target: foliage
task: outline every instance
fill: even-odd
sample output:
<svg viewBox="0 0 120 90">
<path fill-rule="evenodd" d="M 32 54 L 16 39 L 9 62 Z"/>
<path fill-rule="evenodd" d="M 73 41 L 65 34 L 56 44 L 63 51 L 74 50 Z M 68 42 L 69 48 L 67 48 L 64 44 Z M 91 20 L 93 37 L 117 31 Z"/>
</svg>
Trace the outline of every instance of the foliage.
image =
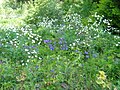
<svg viewBox="0 0 120 90">
<path fill-rule="evenodd" d="M 117 28 L 119 29 L 120 27 L 120 23 L 119 25 L 120 19 L 120 7 L 119 9 L 120 4 L 118 1 L 118 4 L 116 0 L 100 0 L 100 2 L 99 2 L 97 11 L 99 14 L 103 14 L 104 15 L 106 19 L 113 20 L 110 22 L 112 27 Z M 120 32 L 118 29 L 117 31 L 113 30 L 114 31 L 110 30 L 112 31 L 110 32 L 117 33 L 119 34 Z"/>
<path fill-rule="evenodd" d="M 43 20 L 42 18 L 45 17 L 47 17 L 51 19 L 54 18 L 59 18 L 60 20 L 62 12 L 60 11 L 57 5 L 58 5 L 57 1 L 55 0 L 43 0 L 45 1 L 41 0 L 36 0 L 34 4 L 34 7 L 31 3 L 32 9 L 30 9 L 28 13 L 30 13 L 26 19 L 26 22 L 29 24 L 35 24 L 37 27 L 37 23 Z"/>
<path fill-rule="evenodd" d="M 13 9 L 16 9 L 21 7 L 21 4 L 16 2 L 16 0 L 4 0 L 2 6 L 2 7 L 6 8 L 7 7 L 8 8 L 9 7 Z"/>
<path fill-rule="evenodd" d="M 42 21 L 44 21 L 44 18 L 43 17 L 51 19 L 56 19 L 60 20 L 54 23 L 58 23 L 56 24 L 61 23 L 62 23 L 61 19 L 63 19 L 61 18 L 65 16 L 63 15 L 68 15 L 74 13 L 72 14 L 76 13 L 79 14 L 83 17 L 88 17 L 92 10 L 96 8 L 96 5 L 91 3 L 93 2 L 92 1 L 86 0 L 82 1 L 76 0 L 74 1 L 70 0 L 66 0 L 62 2 L 58 1 L 60 2 L 53 0 L 43 0 L 45 1 L 38 0 L 38 1 L 36 0 L 34 4 L 30 10 L 29 8 L 28 16 L 25 20 L 27 21 L 24 21 L 28 23 L 26 24 L 36 24 L 34 25 L 38 26 L 37 24 Z"/>
<path fill-rule="evenodd" d="M 87 17 L 92 13 L 90 12 L 96 8 L 96 4 L 92 2 L 94 1 L 90 0 L 72 0 L 74 1 L 70 0 L 65 0 L 64 2 L 63 0 L 62 8 L 65 14 L 70 13 L 77 13 L 81 15 L 83 17 Z"/>
<path fill-rule="evenodd" d="M 37 4 L 37 0 L 35 3 L 36 7 L 32 4 L 23 4 L 27 7 L 19 9 L 25 12 L 18 12 L 22 15 L 20 17 L 21 24 L 16 25 L 7 23 L 13 21 L 19 22 L 18 18 L 7 18 L 8 22 L 7 21 L 5 25 L 3 22 L 0 22 L 0 81 L 0 89 L 3 90 L 15 89 L 16 90 L 40 90 L 38 89 L 45 90 L 72 90 L 76 89 L 81 90 L 119 90 L 120 86 L 120 51 L 119 53 L 120 47 L 120 37 L 118 36 L 112 35 L 108 32 L 110 27 L 109 26 L 109 21 L 102 16 L 96 13 L 93 15 L 85 19 L 79 14 L 74 12 L 65 14 L 67 12 L 63 10 L 61 3 L 58 7 L 55 3 L 59 4 L 51 0 L 49 1 L 42 1 Z M 12 9 L 13 13 L 17 14 L 19 13 Z M 56 17 L 60 15 L 62 16 L 60 18 Z M 2 21 L 4 18 L 0 17 Z M 4 12 L 8 15 L 8 12 Z M 23 22 L 23 18 L 26 19 Z M 53 6 L 55 5 L 57 9 Z M 106 29 L 105 27 L 104 23 L 106 25 Z M 41 11 L 37 11 L 40 9 Z M 51 8 L 48 7 L 51 6 Z M 3 10 L 5 9 L 0 9 Z"/>
</svg>

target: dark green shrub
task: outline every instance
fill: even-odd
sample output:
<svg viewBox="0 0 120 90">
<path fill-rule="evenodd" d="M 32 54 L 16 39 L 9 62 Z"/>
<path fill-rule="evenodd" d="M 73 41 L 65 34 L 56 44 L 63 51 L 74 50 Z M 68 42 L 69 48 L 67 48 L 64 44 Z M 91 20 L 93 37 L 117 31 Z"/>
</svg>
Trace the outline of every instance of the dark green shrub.
<svg viewBox="0 0 120 90">
<path fill-rule="evenodd" d="M 92 3 L 94 2 L 91 0 L 82 0 L 84 1 L 78 0 L 64 0 L 63 5 L 62 3 L 62 8 L 65 14 L 68 13 L 77 13 L 81 15 L 83 17 L 88 17 L 89 16 L 91 12 L 94 8 L 96 5 Z"/>
<path fill-rule="evenodd" d="M 24 2 L 29 1 L 31 0 L 15 0 L 18 2 Z"/>
<path fill-rule="evenodd" d="M 112 27 L 114 27 L 118 29 L 120 29 L 120 22 L 119 24 L 120 20 L 120 2 L 117 0 L 100 0 L 100 2 L 99 2 L 97 11 L 100 15 L 104 15 L 106 19 L 112 20 L 110 23 Z M 115 30 L 112 31 L 111 29 L 111 32 L 116 33 L 120 33 L 120 30 L 115 31 Z"/>
<path fill-rule="evenodd" d="M 93 0 L 93 2 L 95 2 L 99 3 L 100 0 Z"/>
</svg>

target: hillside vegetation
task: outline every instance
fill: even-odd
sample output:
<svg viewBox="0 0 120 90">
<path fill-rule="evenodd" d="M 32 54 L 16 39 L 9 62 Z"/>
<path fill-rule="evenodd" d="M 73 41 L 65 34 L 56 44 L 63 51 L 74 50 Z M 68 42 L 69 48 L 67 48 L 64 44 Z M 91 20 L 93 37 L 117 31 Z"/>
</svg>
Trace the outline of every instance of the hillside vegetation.
<svg viewBox="0 0 120 90">
<path fill-rule="evenodd" d="M 120 90 L 120 27 L 119 22 L 120 12 L 119 3 L 115 0 L 4 0 L 0 6 L 0 90 Z"/>
</svg>

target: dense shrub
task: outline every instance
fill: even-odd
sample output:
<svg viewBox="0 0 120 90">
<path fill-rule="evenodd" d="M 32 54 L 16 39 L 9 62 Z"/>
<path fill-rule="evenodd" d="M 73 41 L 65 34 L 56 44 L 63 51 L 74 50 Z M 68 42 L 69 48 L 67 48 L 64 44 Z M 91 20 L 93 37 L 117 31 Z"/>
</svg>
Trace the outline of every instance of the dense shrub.
<svg viewBox="0 0 120 90">
<path fill-rule="evenodd" d="M 68 13 L 77 13 L 81 15 L 83 17 L 88 17 L 91 13 L 91 12 L 96 6 L 95 2 L 94 4 L 92 0 L 64 0 L 62 6 L 62 8 L 65 14 Z"/>
<path fill-rule="evenodd" d="M 118 1 L 114 0 L 100 0 L 100 3 L 99 1 L 97 12 L 102 15 L 104 15 L 106 19 L 113 20 L 110 22 L 112 27 L 120 29 L 120 22 L 119 24 L 120 20 L 120 9 L 119 5 L 120 7 L 120 2 L 117 0 Z M 117 33 L 119 34 L 120 32 L 118 29 L 117 31 L 113 30 L 114 31 L 110 30 L 112 31 L 110 32 Z"/>
<path fill-rule="evenodd" d="M 33 24 L 37 26 L 37 23 L 43 20 L 43 17 L 48 17 L 50 19 L 55 18 L 53 19 L 57 18 L 55 19 L 59 18 L 59 19 L 63 16 L 61 15 L 62 13 L 59 9 L 58 2 L 55 0 L 43 0 L 45 1 L 41 0 L 36 0 L 33 7 L 29 10 L 29 12 L 28 16 L 25 21 L 29 24 Z"/>
</svg>

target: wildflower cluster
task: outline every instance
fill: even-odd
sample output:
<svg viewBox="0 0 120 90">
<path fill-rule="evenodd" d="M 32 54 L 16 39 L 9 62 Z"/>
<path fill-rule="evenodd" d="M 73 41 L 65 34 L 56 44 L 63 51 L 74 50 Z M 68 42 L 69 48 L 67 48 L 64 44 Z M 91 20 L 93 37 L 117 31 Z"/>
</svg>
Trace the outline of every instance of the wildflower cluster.
<svg viewBox="0 0 120 90">
<path fill-rule="evenodd" d="M 59 38 L 59 40 L 58 41 L 54 40 L 56 41 L 48 40 L 44 40 L 44 44 L 47 44 L 50 50 L 52 50 L 52 51 L 59 48 L 59 50 L 68 50 L 68 46 L 67 43 L 64 38 Z"/>
</svg>

